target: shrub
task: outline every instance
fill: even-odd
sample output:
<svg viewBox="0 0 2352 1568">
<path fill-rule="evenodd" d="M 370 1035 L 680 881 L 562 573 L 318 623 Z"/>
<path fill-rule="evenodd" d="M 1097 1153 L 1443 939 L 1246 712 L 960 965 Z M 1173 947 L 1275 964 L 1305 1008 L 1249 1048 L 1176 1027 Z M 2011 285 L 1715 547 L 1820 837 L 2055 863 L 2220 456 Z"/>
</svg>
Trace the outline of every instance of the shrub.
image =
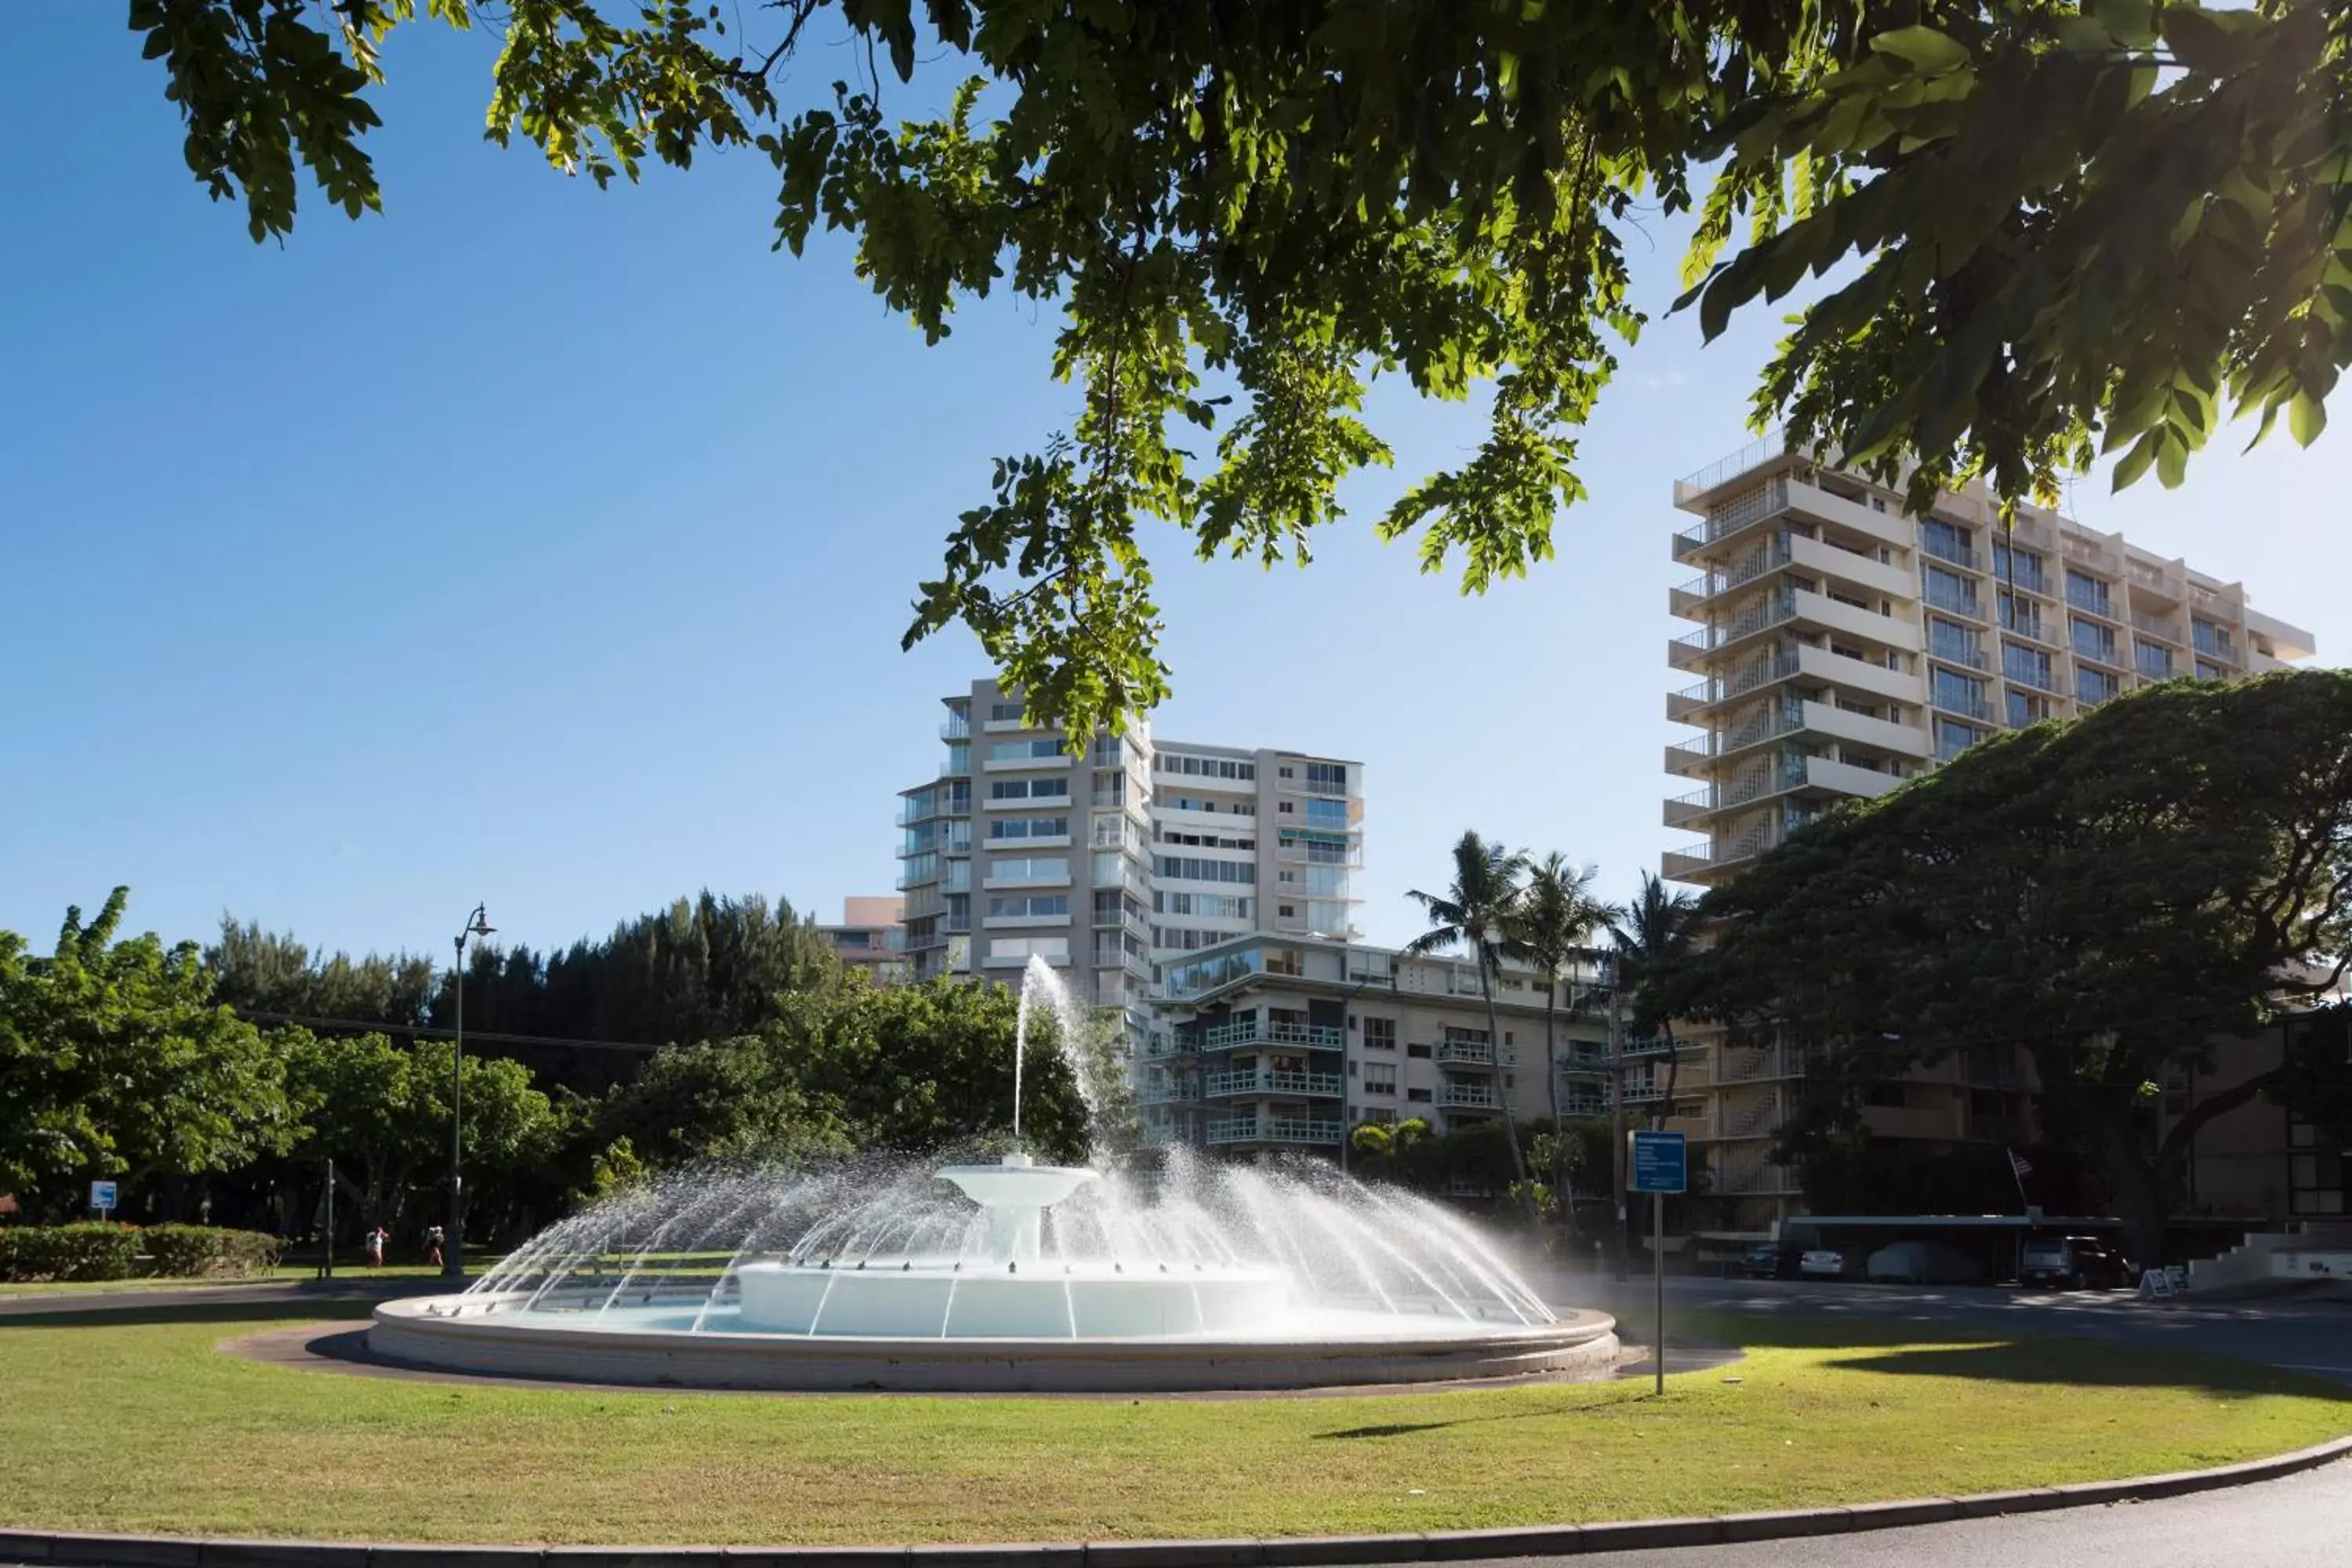
<svg viewBox="0 0 2352 1568">
<path fill-rule="evenodd" d="M 133 1274 L 142 1239 L 138 1227 L 105 1222 L 88 1222 L 52 1226 L 11 1226 L 0 1229 L 0 1279 L 28 1281 L 60 1280 L 101 1280 L 128 1279 Z"/>
<path fill-rule="evenodd" d="M 166 1223 L 146 1228 L 142 1238 L 149 1259 L 148 1272 L 162 1278 L 243 1278 L 267 1272 L 278 1260 L 283 1246 L 279 1238 L 257 1232 Z"/>
</svg>

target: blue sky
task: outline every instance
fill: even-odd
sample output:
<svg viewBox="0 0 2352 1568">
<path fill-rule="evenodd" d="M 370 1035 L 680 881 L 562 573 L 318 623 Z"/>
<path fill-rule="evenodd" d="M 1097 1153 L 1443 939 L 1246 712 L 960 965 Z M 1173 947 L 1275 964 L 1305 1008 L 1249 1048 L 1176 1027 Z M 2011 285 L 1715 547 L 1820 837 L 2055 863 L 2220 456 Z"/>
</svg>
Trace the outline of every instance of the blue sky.
<svg viewBox="0 0 2352 1568">
<path fill-rule="evenodd" d="M 763 160 L 731 158 L 604 193 L 478 139 L 493 42 L 420 27 L 395 37 L 377 153 L 387 212 L 352 225 L 311 195 L 290 242 L 259 247 L 185 175 L 175 117 L 115 5 L 16 0 L 0 83 L 17 131 L 0 193 L 0 922 L 46 947 L 64 908 L 129 882 L 136 927 L 201 938 L 226 910 L 329 947 L 441 950 L 478 898 L 513 938 L 561 943 L 697 888 L 782 895 L 833 919 L 842 895 L 890 888 L 896 795 L 936 762 L 937 700 L 982 668 L 961 631 L 900 654 L 908 602 L 958 512 L 984 495 L 992 457 L 1032 448 L 1067 417 L 1067 393 L 1046 377 L 1053 317 L 1005 299 L 969 307 L 940 349 L 882 310 L 831 243 L 798 261 L 769 252 L 773 180 Z M 1621 897 L 1675 836 L 1659 826 L 1665 689 L 1671 480 L 1743 444 L 1748 392 L 1780 326 L 1767 311 L 1703 352 L 1691 321 L 1654 321 L 1581 440 L 1590 499 L 1558 520 L 1558 557 L 1529 579 L 1468 600 L 1369 529 L 1400 488 L 1475 444 L 1480 410 L 1377 391 L 1371 415 L 1399 461 L 1360 479 L 1307 573 L 1192 563 L 1171 531 L 1152 530 L 1177 694 L 1153 721 L 1161 734 L 1353 755 L 1368 764 L 1367 934 L 1394 942 L 1416 929 L 1404 889 L 1442 880 L 1446 846 L 1465 826 L 1601 865 L 1602 889 Z M 2259 607 L 2316 631 L 2326 663 L 2352 648 L 2346 447 L 2333 433 L 2305 453 L 2280 438 L 2248 459 L 2218 448 L 2177 492 L 2079 484 L 2078 515 L 2252 588 Z M 1682 230 L 1655 221 L 1631 246 L 1654 314 L 1672 299 Z"/>
</svg>

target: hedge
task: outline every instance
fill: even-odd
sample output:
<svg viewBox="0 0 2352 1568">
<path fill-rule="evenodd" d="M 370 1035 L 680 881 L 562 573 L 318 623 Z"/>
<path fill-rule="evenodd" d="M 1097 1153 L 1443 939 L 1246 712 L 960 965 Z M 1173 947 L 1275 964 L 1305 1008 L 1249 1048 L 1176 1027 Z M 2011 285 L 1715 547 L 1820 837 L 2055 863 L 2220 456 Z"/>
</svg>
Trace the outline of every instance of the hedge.
<svg viewBox="0 0 2352 1568">
<path fill-rule="evenodd" d="M 0 1228 L 0 1280 L 101 1280 L 129 1279 L 135 1272 L 142 1237 L 138 1227 L 104 1222 L 88 1222 L 52 1226 L 12 1226 Z"/>
<path fill-rule="evenodd" d="M 141 1273 L 163 1278 L 240 1278 L 267 1272 L 278 1260 L 283 1244 L 274 1237 L 254 1232 L 183 1225 L 162 1225 L 147 1228 L 104 1222 L 88 1222 L 52 1226 L 0 1226 L 0 1281 L 121 1280 Z"/>
<path fill-rule="evenodd" d="M 283 1244 L 278 1237 L 257 1232 L 193 1226 L 166 1224 L 148 1227 L 142 1237 L 149 1260 L 145 1272 L 166 1278 L 243 1278 L 266 1273 L 278 1262 Z"/>
</svg>

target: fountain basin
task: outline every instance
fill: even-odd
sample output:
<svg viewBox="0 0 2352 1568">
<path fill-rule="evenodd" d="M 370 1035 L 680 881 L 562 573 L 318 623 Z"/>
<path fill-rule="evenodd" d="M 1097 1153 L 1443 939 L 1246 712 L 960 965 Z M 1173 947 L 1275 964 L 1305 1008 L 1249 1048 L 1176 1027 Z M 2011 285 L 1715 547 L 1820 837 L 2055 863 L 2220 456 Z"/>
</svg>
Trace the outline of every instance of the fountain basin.
<svg viewBox="0 0 2352 1568">
<path fill-rule="evenodd" d="M 737 1321 L 744 1330 L 804 1335 L 956 1338 L 1151 1336 L 1239 1332 L 1249 1326 L 1278 1321 L 1287 1305 L 1287 1281 L 1276 1271 L 1230 1268 L 1130 1273 L 1102 1265 L 952 1268 L 933 1264 L 891 1264 L 861 1269 L 765 1262 L 744 1265 L 737 1273 L 740 1301 Z"/>
<path fill-rule="evenodd" d="M 1505 1378 L 1551 1373 L 1607 1376 L 1619 1355 L 1612 1318 L 1577 1310 L 1537 1325 L 1337 1309 L 1293 1309 L 1274 1327 L 1239 1333 L 1072 1337 L 793 1334 L 751 1329 L 730 1309 L 652 1305 L 594 1311 L 523 1310 L 520 1299 L 476 1293 L 388 1301 L 376 1308 L 367 1339 L 372 1354 L 394 1363 L 445 1371 L 610 1384 L 742 1390 L 1099 1393 L 1259 1391 Z"/>
</svg>

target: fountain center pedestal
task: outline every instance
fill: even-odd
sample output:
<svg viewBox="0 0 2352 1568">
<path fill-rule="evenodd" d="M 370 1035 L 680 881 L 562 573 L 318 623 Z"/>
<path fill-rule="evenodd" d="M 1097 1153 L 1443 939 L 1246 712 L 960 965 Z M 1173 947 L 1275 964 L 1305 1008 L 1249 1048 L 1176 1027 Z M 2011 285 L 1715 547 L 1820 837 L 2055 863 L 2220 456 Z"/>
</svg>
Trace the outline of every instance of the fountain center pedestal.
<svg viewBox="0 0 2352 1568">
<path fill-rule="evenodd" d="M 955 1184 L 983 1210 L 988 1228 L 990 1262 L 1002 1265 L 1034 1263 L 1042 1254 L 1042 1211 L 1066 1199 L 1083 1186 L 1099 1179 L 1097 1172 L 1084 1167 L 1036 1166 L 1027 1154 L 1005 1153 L 997 1165 L 961 1165 L 940 1168 L 935 1173 Z"/>
</svg>

